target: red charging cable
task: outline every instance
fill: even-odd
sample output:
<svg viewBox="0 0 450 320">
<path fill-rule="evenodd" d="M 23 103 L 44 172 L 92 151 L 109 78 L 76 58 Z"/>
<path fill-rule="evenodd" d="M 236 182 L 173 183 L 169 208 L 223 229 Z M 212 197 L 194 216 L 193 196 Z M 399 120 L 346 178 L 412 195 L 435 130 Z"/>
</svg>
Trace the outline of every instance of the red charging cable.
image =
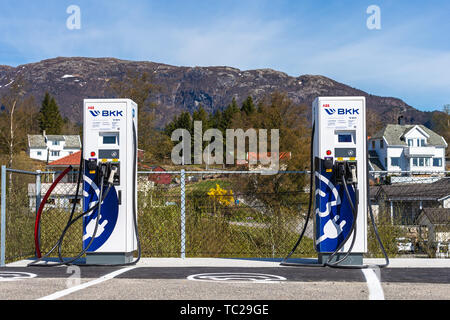
<svg viewBox="0 0 450 320">
<path fill-rule="evenodd" d="M 55 180 L 50 187 L 46 193 L 40 204 L 38 211 L 36 215 L 34 234 L 34 236 L 36 251 L 37 258 L 41 258 L 40 245 L 39 237 L 40 219 L 43 209 L 51 193 L 56 186 L 65 175 L 71 170 L 72 170 L 72 166 L 70 166 L 64 170 Z"/>
</svg>

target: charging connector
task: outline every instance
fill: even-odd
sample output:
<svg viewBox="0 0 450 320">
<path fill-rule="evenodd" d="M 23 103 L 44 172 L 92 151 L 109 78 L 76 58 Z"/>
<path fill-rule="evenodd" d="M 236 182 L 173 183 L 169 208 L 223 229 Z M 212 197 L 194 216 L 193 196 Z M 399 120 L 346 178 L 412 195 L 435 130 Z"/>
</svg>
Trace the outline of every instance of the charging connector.
<svg viewBox="0 0 450 320">
<path fill-rule="evenodd" d="M 117 171 L 118 170 L 116 166 L 112 166 L 110 172 L 108 180 L 108 184 L 111 184 L 111 186 L 114 182 L 114 178 Z"/>
</svg>

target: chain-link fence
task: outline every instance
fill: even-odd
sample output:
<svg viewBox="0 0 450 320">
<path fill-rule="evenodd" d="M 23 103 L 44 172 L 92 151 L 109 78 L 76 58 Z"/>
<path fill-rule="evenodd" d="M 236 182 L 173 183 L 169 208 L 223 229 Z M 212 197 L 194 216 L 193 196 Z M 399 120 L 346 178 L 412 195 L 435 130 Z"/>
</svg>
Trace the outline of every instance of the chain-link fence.
<svg viewBox="0 0 450 320">
<path fill-rule="evenodd" d="M 138 171 L 138 223 L 143 257 L 256 257 L 279 258 L 286 256 L 296 242 L 304 224 L 308 209 L 309 193 L 309 171 L 287 171 L 269 175 L 254 171 L 165 171 L 160 166 L 158 171 Z M 390 256 L 425 257 L 449 258 L 450 222 L 450 172 L 413 174 L 407 173 L 370 172 L 370 194 L 371 204 L 381 238 Z M 2 226 L 1 239 L 3 263 L 34 255 L 34 224 L 37 208 L 58 173 L 48 172 L 27 172 L 2 168 Z M 69 218 L 76 198 L 76 171 L 70 173 L 58 184 L 47 200 L 41 217 L 40 244 L 42 253 L 47 253 L 57 241 Z M 62 256 L 73 256 L 82 250 L 82 218 L 68 230 L 62 246 Z M 313 219 L 311 219 L 302 242 L 292 257 L 316 257 L 313 243 L 314 235 Z M 381 257 L 382 253 L 375 238 L 374 230 L 369 222 L 367 257 Z M 82 191 L 80 187 L 75 214 L 81 213 Z"/>
<path fill-rule="evenodd" d="M 17 170 L 6 169 L 6 167 L 2 166 L 1 195 L 1 210 L 0 265 L 4 265 L 5 261 L 9 262 L 33 255 L 35 251 L 33 237 L 35 216 L 36 212 L 32 207 L 30 200 L 39 201 L 39 197 L 36 195 L 35 190 L 28 190 L 28 184 L 39 184 L 39 175 L 33 172 L 29 172 Z"/>
<path fill-rule="evenodd" d="M 450 172 L 437 173 L 433 172 L 406 172 L 394 173 L 375 171 L 370 173 L 373 179 L 371 180 L 370 193 L 373 211 L 377 218 L 378 225 L 382 235 L 384 243 L 393 254 L 406 254 L 410 256 L 449 258 L 450 240 Z M 369 253 L 376 249 L 369 247 Z"/>
</svg>

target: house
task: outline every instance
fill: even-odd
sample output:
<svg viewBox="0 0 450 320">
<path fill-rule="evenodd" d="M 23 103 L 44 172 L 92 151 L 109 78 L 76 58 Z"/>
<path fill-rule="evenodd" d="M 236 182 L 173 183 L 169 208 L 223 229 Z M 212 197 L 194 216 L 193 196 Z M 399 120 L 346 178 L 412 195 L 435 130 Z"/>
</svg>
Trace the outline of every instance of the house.
<svg viewBox="0 0 450 320">
<path fill-rule="evenodd" d="M 445 152 L 448 145 L 444 138 L 426 127 L 422 125 L 409 125 L 401 124 L 400 120 L 398 124 L 389 124 L 369 138 L 368 148 L 369 150 L 369 162 L 370 170 L 380 171 L 380 169 L 389 173 L 399 173 L 403 171 L 409 171 L 413 174 L 423 172 L 429 172 L 444 173 L 445 169 Z"/>
<path fill-rule="evenodd" d="M 279 152 L 278 157 L 278 167 L 275 167 L 273 162 L 272 157 L 277 157 L 276 153 L 267 152 L 263 153 L 247 152 L 246 155 L 246 161 L 245 165 L 247 166 L 250 171 L 267 169 L 268 170 L 273 170 L 277 171 L 282 170 L 286 170 L 287 166 L 286 162 L 291 159 L 291 152 Z"/>
<path fill-rule="evenodd" d="M 428 232 L 428 241 L 431 243 L 443 242 L 447 243 L 450 242 L 450 208 L 425 208 L 421 210 L 421 211 L 416 220 L 418 225 L 422 226 L 427 228 Z"/>
<path fill-rule="evenodd" d="M 69 166 L 73 167 L 72 171 L 67 174 L 61 181 L 62 182 L 76 183 L 77 181 L 79 168 L 81 157 L 81 150 L 76 152 L 69 155 L 59 159 L 51 162 L 46 165 L 48 171 L 52 172 L 52 182 L 56 178 L 59 173 L 63 171 Z"/>
<path fill-rule="evenodd" d="M 45 130 L 42 135 L 28 135 L 28 154 L 30 158 L 43 161 L 49 162 L 54 161 L 72 154 L 80 150 L 81 150 L 81 141 L 79 135 L 46 135 Z"/>
<path fill-rule="evenodd" d="M 74 168 L 64 176 L 53 191 L 47 201 L 46 208 L 54 208 L 71 209 L 75 199 L 80 160 L 81 156 L 81 151 L 78 151 L 57 160 L 51 162 L 46 165 L 46 169 L 50 172 L 43 175 L 41 179 L 40 194 L 40 199 L 43 198 L 55 179 L 59 176 L 59 174 L 69 166 Z M 36 187 L 35 183 L 28 184 L 29 205 L 32 210 L 36 210 Z M 77 201 L 77 205 L 81 203 L 82 193 L 82 188 L 79 188 L 79 192 Z"/>
<path fill-rule="evenodd" d="M 392 223 L 400 225 L 414 225 L 419 213 L 425 208 L 450 208 L 450 177 L 444 177 L 432 183 L 418 183 L 398 184 L 374 186 L 370 186 L 370 192 L 372 208 L 376 205 L 378 216 L 383 215 L 389 217 Z"/>
<path fill-rule="evenodd" d="M 45 207 L 67 209 L 71 209 L 75 199 L 81 156 L 81 150 L 51 162 L 46 165 L 46 168 L 49 173 L 42 174 L 40 190 L 40 199 L 43 198 L 53 182 L 67 167 L 72 166 L 72 170 L 65 175 L 60 181 L 57 186 L 52 192 Z M 28 184 L 29 205 L 32 210 L 36 210 L 36 184 L 33 183 Z M 82 187 L 80 187 L 77 201 L 77 205 L 81 203 L 82 195 Z M 139 161 L 143 155 L 141 151 L 138 155 L 138 159 Z M 140 191 L 145 186 L 138 185 L 138 190 Z"/>
<path fill-rule="evenodd" d="M 148 181 L 152 181 L 155 185 L 170 185 L 170 182 L 171 184 L 173 178 L 172 174 L 164 173 L 158 173 L 160 172 L 164 172 L 167 170 L 160 166 L 149 166 L 141 163 L 140 168 L 141 168 L 147 171 L 155 172 L 159 172 L 157 173 L 148 173 Z"/>
</svg>

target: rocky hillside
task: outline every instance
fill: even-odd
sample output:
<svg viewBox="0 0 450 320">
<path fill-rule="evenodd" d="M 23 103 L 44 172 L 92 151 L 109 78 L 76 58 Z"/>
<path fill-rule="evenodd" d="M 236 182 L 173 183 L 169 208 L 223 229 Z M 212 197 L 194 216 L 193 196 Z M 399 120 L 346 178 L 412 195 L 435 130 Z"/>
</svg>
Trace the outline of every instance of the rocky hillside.
<svg viewBox="0 0 450 320">
<path fill-rule="evenodd" d="M 399 114 L 403 115 L 407 123 L 421 123 L 429 126 L 432 113 L 419 111 L 397 98 L 375 96 L 319 75 L 305 75 L 293 77 L 281 72 L 269 69 L 247 70 L 245 71 L 229 67 L 180 67 L 151 62 L 129 61 L 110 58 L 58 58 L 14 67 L 0 65 L 0 95 L 4 94 L 10 84 L 21 74 L 29 84 L 27 94 L 34 95 L 37 101 L 41 101 L 46 90 L 55 97 L 61 108 L 62 114 L 72 120 L 80 121 L 83 98 L 113 97 L 108 84 L 111 79 L 124 77 L 129 68 L 141 72 L 146 71 L 154 76 L 154 80 L 162 90 L 152 98 L 157 104 L 158 123 L 162 125 L 183 110 L 194 110 L 201 103 L 207 111 L 225 108 L 234 96 L 239 103 L 251 94 L 256 101 L 266 94 L 277 90 L 286 93 L 295 102 L 310 105 L 316 96 L 347 96 L 361 95 L 366 96 L 368 108 L 378 114 L 384 122 L 396 123 Z"/>
</svg>

